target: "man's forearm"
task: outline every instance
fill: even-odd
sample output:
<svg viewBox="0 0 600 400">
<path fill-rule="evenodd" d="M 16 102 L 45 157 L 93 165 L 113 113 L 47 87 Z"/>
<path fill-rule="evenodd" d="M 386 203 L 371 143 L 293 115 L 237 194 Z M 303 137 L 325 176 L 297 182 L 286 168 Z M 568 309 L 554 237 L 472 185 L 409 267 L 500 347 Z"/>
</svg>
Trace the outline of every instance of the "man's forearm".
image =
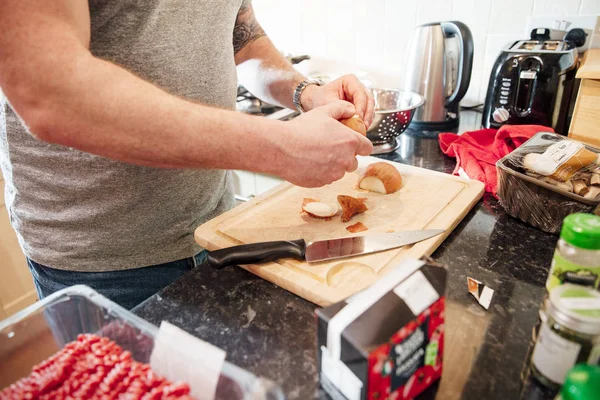
<svg viewBox="0 0 600 400">
<path fill-rule="evenodd" d="M 193 103 L 169 94 L 118 66 L 86 54 L 81 54 L 57 68 L 47 68 L 47 74 L 40 81 L 30 77 L 24 78 L 33 83 L 20 90 L 13 105 L 30 128 L 31 132 L 42 140 L 75 148 L 83 151 L 134 164 L 157 167 L 180 168 L 242 169 L 274 173 L 278 168 L 279 145 L 284 123 Z"/>
<path fill-rule="evenodd" d="M 238 65 L 238 70 L 240 74 L 240 79 L 246 88 L 257 97 L 269 103 L 294 109 L 293 98 L 293 93 L 296 86 L 306 78 L 292 67 L 290 62 L 278 52 L 268 37 L 264 36 L 250 44 L 244 49 L 244 53 L 250 58 Z"/>
<path fill-rule="evenodd" d="M 354 105 L 341 101 L 332 101 L 289 122 L 282 122 L 202 105 L 172 95 L 116 65 L 94 57 L 90 52 L 90 17 L 87 2 L 68 0 L 49 2 L 33 0 L 1 0 L 0 25 L 6 28 L 0 38 L 0 89 L 33 135 L 42 140 L 117 160 L 152 167 L 175 168 L 240 169 L 275 174 L 295 184 L 310 187 L 316 187 L 331 183 L 357 167 L 356 155 L 368 155 L 372 149 L 370 141 L 335 121 L 352 116 L 356 112 Z M 277 75 L 289 73 L 289 78 L 274 78 L 266 91 L 275 98 L 290 98 L 296 78 L 290 66 L 281 66 L 282 57 L 267 56 L 260 64 L 267 70 L 272 66 Z M 238 43 L 236 59 L 242 59 L 249 45 L 260 45 L 261 36 L 247 37 Z M 265 54 L 272 54 L 275 48 L 268 48 Z"/>
<path fill-rule="evenodd" d="M 292 99 L 294 90 L 301 81 L 305 79 L 276 48 L 260 26 L 254 15 L 252 7 L 251 6 L 241 10 L 237 18 L 234 30 L 234 48 L 236 61 L 240 75 L 240 79 L 248 90 L 256 96 L 269 103 L 295 109 Z"/>
</svg>

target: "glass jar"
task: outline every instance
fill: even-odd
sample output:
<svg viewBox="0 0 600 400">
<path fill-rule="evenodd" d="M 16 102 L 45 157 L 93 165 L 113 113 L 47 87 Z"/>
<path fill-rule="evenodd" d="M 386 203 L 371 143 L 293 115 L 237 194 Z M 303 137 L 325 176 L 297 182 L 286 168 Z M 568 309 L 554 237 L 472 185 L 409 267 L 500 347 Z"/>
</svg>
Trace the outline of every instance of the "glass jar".
<svg viewBox="0 0 600 400">
<path fill-rule="evenodd" d="M 548 292 L 561 284 L 570 283 L 591 287 L 597 289 L 600 283 L 600 217 L 592 214 L 576 213 L 565 217 L 552 262 L 550 272 L 546 284 Z"/>
<path fill-rule="evenodd" d="M 531 367 L 532 375 L 541 383 L 549 388 L 557 390 L 563 384 L 568 371 L 576 364 L 580 363 L 597 364 L 600 357 L 600 293 L 590 288 L 571 284 L 564 284 L 551 290 L 546 307 L 546 317 L 539 330 L 531 359 Z"/>
</svg>

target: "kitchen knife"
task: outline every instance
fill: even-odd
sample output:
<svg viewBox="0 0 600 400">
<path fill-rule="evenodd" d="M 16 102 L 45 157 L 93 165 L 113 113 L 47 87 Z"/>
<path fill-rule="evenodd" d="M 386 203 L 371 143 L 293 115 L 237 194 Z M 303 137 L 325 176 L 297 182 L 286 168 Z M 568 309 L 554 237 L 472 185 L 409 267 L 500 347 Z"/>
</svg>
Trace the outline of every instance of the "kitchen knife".
<svg viewBox="0 0 600 400">
<path fill-rule="evenodd" d="M 304 240 L 262 242 L 235 246 L 209 252 L 207 256 L 207 264 L 216 269 L 220 269 L 234 265 L 257 264 L 272 261 L 283 258 L 293 258 L 311 263 L 362 255 L 393 249 L 425 240 L 443 233 L 444 229 L 430 229 L 367 235 L 308 242 Z"/>
</svg>

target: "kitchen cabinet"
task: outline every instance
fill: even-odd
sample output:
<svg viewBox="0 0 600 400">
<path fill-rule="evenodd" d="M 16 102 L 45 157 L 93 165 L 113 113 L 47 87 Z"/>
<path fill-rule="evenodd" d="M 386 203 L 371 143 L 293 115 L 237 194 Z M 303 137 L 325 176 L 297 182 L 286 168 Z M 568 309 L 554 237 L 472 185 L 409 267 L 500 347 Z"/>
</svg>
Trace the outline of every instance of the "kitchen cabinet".
<svg viewBox="0 0 600 400">
<path fill-rule="evenodd" d="M 233 172 L 233 178 L 235 191 L 235 195 L 245 199 L 257 196 L 256 195 L 255 173 L 246 171 L 240 171 L 238 170 Z"/>
<path fill-rule="evenodd" d="M 0 320 L 9 316 L 32 304 L 37 300 L 37 296 L 31 275 L 27 266 L 25 257 L 22 252 L 15 233 L 10 224 L 9 218 L 5 203 L 4 194 L 4 182 L 0 174 Z"/>
<path fill-rule="evenodd" d="M 257 195 L 265 192 L 284 182 L 283 180 L 274 176 L 263 174 L 256 174 L 255 181 L 256 179 L 256 187 Z"/>
<path fill-rule="evenodd" d="M 283 182 L 283 180 L 274 176 L 246 171 L 235 170 L 233 175 L 235 194 L 241 201 L 254 197 L 267 191 Z"/>
</svg>

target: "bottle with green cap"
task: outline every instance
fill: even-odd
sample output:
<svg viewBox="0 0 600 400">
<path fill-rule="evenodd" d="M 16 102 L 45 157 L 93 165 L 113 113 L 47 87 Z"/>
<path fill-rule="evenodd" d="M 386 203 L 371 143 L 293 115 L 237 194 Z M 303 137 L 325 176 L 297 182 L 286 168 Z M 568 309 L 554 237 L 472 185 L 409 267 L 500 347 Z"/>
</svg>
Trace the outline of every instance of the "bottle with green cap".
<svg viewBox="0 0 600 400">
<path fill-rule="evenodd" d="M 572 368 L 567 374 L 565 382 L 555 400 L 595 400 L 600 398 L 600 366 L 595 365 L 579 364 Z"/>
<path fill-rule="evenodd" d="M 600 217 L 593 214 L 576 213 L 568 216 L 564 219 L 559 241 L 557 244 L 546 285 L 548 291 L 564 283 L 570 283 L 590 287 L 597 289 L 600 283 Z"/>
</svg>

